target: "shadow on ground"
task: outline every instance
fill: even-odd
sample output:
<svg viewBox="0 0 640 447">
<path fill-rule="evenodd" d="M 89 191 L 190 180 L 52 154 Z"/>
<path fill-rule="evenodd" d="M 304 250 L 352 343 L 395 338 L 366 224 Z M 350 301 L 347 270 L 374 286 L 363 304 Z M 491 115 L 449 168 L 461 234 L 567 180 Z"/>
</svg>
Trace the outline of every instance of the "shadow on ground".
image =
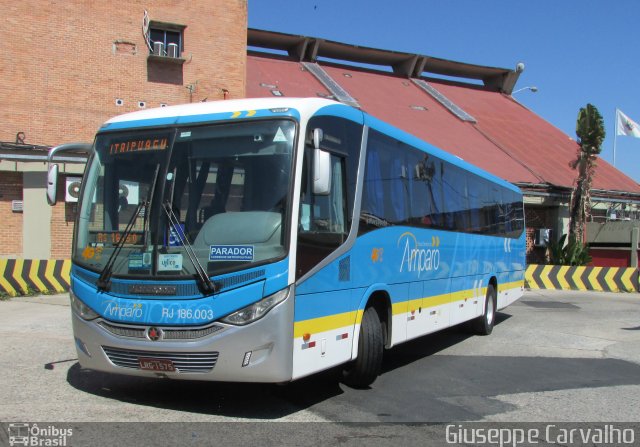
<svg viewBox="0 0 640 447">
<path fill-rule="evenodd" d="M 440 352 L 473 336 L 460 328 L 452 328 L 398 346 L 385 353 L 382 374 L 369 390 L 355 390 L 338 383 L 339 372 L 334 370 L 315 375 L 286 385 L 226 383 L 153 379 L 124 376 L 84 370 L 76 363 L 68 371 L 67 382 L 78 390 L 106 398 L 143 406 L 204 414 L 253 419 L 274 420 L 308 409 L 326 420 L 341 422 L 443 422 L 455 420 L 479 420 L 489 415 L 498 414 L 515 409 L 494 396 L 521 393 L 640 384 L 640 365 L 616 359 L 477 356 L 445 355 Z M 508 314 L 498 313 L 496 324 L 500 324 L 509 318 Z"/>
</svg>

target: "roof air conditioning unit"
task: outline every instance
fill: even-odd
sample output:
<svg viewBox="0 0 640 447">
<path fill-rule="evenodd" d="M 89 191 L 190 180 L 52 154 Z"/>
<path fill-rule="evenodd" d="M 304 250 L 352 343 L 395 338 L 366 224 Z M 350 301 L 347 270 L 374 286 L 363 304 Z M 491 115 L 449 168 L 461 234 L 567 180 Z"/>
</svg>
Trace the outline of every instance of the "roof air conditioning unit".
<svg viewBox="0 0 640 447">
<path fill-rule="evenodd" d="M 153 54 L 159 56 L 164 56 L 164 44 L 165 43 L 156 41 L 157 42 L 153 42 Z"/>
<path fill-rule="evenodd" d="M 23 201 L 21 200 L 12 200 L 11 205 L 12 212 L 23 212 Z"/>
<path fill-rule="evenodd" d="M 167 46 L 167 56 L 173 58 L 177 58 L 179 57 L 178 46 L 177 44 L 173 43 L 169 43 Z"/>
<path fill-rule="evenodd" d="M 78 202 L 78 199 L 80 191 L 81 181 L 81 177 L 66 177 L 65 194 L 65 202 L 73 203 Z"/>
</svg>

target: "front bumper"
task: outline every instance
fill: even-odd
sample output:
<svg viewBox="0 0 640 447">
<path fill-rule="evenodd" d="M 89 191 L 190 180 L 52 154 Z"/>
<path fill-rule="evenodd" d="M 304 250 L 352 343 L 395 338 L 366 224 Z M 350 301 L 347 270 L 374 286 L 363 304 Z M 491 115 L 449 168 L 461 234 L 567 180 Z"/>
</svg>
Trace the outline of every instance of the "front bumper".
<svg viewBox="0 0 640 447">
<path fill-rule="evenodd" d="M 292 293 L 286 300 L 272 309 L 260 320 L 245 326 L 235 326 L 215 322 L 215 330 L 203 330 L 204 336 L 192 339 L 151 341 L 147 336 L 139 337 L 140 326 L 131 327 L 138 330 L 127 331 L 124 325 L 107 321 L 101 318 L 89 321 L 84 320 L 72 311 L 72 322 L 79 362 L 82 368 L 113 373 L 145 377 L 160 377 L 173 379 L 241 382 L 286 382 L 291 380 L 292 376 L 294 298 Z M 140 369 L 138 358 L 170 359 L 177 371 L 152 371 Z M 184 331 L 194 331 L 189 327 L 159 327 L 177 335 Z"/>
</svg>

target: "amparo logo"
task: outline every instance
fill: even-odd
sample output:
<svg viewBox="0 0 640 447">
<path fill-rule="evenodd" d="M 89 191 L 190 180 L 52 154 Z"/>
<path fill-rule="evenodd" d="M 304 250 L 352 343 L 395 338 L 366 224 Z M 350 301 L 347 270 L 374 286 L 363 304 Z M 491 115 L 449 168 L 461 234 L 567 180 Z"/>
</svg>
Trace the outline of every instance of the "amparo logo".
<svg viewBox="0 0 640 447">
<path fill-rule="evenodd" d="M 108 301 L 106 306 L 104 310 L 104 315 L 108 317 L 127 318 L 140 319 L 143 315 L 142 303 L 132 303 L 125 305 L 121 305 L 114 301 Z"/>
<path fill-rule="evenodd" d="M 439 241 L 439 237 L 433 237 L 431 243 L 419 242 L 413 233 L 405 232 L 398 238 L 397 246 L 403 248 L 403 254 L 400 268 L 400 272 L 406 271 L 411 272 L 418 272 L 418 277 L 424 272 L 433 271 L 438 270 L 440 263 L 440 258 Z"/>
</svg>

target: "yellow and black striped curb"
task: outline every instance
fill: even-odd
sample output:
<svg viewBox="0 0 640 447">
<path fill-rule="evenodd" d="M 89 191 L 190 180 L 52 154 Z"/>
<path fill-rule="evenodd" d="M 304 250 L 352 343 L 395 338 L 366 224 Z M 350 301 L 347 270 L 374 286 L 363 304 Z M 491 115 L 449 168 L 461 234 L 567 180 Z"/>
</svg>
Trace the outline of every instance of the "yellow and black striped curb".
<svg viewBox="0 0 640 447">
<path fill-rule="evenodd" d="M 35 260 L 13 259 L 0 259 L 0 291 L 8 294 L 12 296 L 28 294 L 34 292 L 46 293 L 63 292 L 68 291 L 70 284 L 70 278 L 71 260 Z"/>
<path fill-rule="evenodd" d="M 532 289 L 581 290 L 588 290 L 618 292 L 640 292 L 638 268 L 600 267 L 585 267 L 546 265 L 531 265 L 527 266 L 525 277 L 525 285 Z M 0 259 L 0 291 L 13 296 L 36 292 L 44 293 L 63 292 L 69 290 L 71 260 L 42 260 Z"/>
<path fill-rule="evenodd" d="M 528 265 L 525 274 L 525 285 L 532 289 L 580 290 L 615 292 L 640 292 L 639 279 L 638 268 L 603 267 L 566 266 L 550 265 Z"/>
</svg>

